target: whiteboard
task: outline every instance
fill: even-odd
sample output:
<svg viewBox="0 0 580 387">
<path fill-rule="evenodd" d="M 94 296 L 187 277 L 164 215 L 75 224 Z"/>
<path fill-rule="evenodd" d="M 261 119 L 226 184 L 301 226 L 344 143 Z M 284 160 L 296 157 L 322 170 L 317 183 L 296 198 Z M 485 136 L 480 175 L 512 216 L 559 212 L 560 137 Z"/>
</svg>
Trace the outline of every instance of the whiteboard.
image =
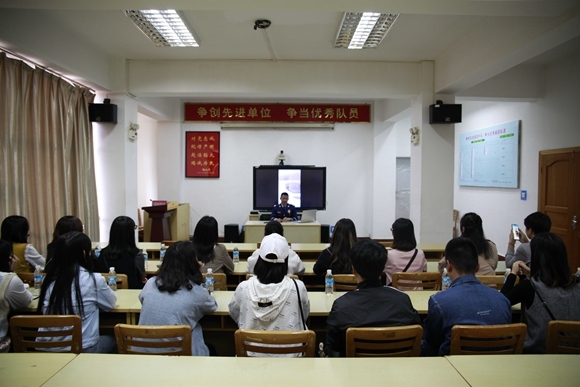
<svg viewBox="0 0 580 387">
<path fill-rule="evenodd" d="M 459 142 L 459 167 L 458 182 L 460 186 L 497 187 L 502 188 L 519 188 L 519 133 L 520 121 L 518 120 L 467 133 L 461 134 Z"/>
</svg>

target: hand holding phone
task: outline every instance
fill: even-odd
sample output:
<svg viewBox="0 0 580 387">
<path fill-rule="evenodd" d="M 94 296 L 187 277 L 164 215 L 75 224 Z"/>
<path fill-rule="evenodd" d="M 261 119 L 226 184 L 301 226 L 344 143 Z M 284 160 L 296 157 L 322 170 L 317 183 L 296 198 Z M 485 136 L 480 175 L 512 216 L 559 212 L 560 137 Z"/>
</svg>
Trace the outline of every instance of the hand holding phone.
<svg viewBox="0 0 580 387">
<path fill-rule="evenodd" d="M 519 232 L 519 228 L 517 224 L 512 224 L 512 232 L 513 238 L 515 241 L 519 241 L 520 239 Z"/>
</svg>

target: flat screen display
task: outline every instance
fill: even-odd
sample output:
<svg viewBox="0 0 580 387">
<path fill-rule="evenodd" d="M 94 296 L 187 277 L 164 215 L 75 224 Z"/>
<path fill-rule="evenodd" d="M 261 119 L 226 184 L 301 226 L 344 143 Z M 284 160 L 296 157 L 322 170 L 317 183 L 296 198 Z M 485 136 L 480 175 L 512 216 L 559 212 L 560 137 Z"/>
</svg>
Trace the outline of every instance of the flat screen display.
<svg viewBox="0 0 580 387">
<path fill-rule="evenodd" d="M 326 198 L 326 167 L 282 166 L 262 166 L 253 168 L 253 210 L 271 211 L 274 205 L 278 204 L 281 193 L 285 192 L 289 194 L 289 199 L 288 203 L 294 205 L 299 211 L 308 209 L 325 210 Z"/>
</svg>

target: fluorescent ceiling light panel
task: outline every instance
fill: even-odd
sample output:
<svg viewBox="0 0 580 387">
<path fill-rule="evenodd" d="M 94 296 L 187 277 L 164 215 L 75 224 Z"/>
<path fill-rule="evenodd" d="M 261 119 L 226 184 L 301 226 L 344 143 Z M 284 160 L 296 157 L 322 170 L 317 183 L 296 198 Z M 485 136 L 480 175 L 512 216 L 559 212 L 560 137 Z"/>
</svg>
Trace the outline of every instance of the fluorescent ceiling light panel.
<svg viewBox="0 0 580 387">
<path fill-rule="evenodd" d="M 124 10 L 125 15 L 133 21 L 157 47 L 167 46 L 176 47 L 199 47 L 198 40 L 194 37 L 192 29 L 186 25 L 178 12 L 174 10 Z"/>
<path fill-rule="evenodd" d="M 376 48 L 380 44 L 388 31 L 399 15 L 400 14 L 387 14 L 368 12 L 360 13 L 348 12 L 344 14 L 342 22 L 337 35 L 334 47 L 337 48 L 359 49 Z"/>
</svg>

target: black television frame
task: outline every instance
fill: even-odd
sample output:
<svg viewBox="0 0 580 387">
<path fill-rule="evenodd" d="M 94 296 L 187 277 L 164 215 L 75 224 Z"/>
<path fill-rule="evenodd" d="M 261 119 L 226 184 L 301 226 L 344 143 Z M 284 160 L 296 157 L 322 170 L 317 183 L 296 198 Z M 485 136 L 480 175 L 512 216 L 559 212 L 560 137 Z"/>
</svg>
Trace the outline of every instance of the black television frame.
<svg viewBox="0 0 580 387">
<path fill-rule="evenodd" d="M 260 211 L 272 211 L 273 206 L 279 202 L 278 187 L 278 171 L 285 169 L 296 169 L 301 171 L 301 177 L 304 171 L 321 174 L 321 181 L 317 182 L 318 186 L 311 186 L 313 195 L 322 195 L 315 203 L 306 205 L 301 199 L 301 206 L 296 207 L 297 211 L 310 210 L 326 210 L 326 167 L 320 167 L 308 165 L 262 165 L 257 167 L 253 167 L 253 210 Z M 268 187 L 262 187 L 258 186 L 257 176 L 259 173 L 263 179 L 268 173 L 269 171 L 272 175 L 267 183 Z M 303 194 L 303 189 L 308 188 L 308 184 L 301 188 L 301 197 Z M 275 172 L 277 178 L 273 178 Z M 258 191 L 263 191 L 260 195 Z M 291 200 L 289 203 L 292 204 Z"/>
</svg>

